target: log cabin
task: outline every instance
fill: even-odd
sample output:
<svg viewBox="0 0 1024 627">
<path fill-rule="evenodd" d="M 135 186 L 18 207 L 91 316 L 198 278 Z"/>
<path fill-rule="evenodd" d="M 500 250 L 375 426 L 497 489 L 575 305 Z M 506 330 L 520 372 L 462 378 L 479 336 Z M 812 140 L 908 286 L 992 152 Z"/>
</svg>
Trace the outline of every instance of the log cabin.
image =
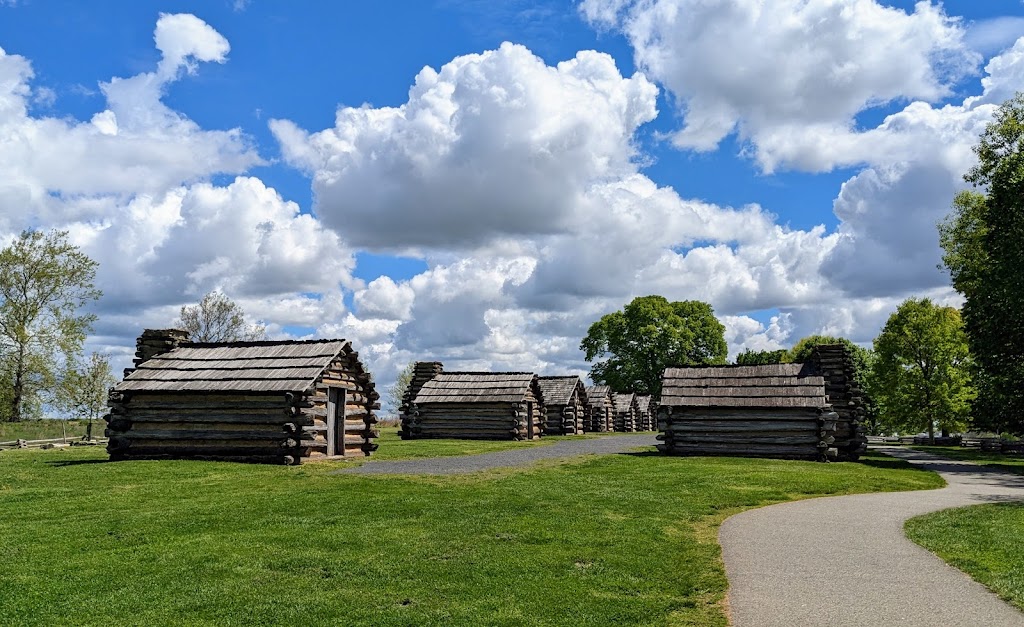
<svg viewBox="0 0 1024 627">
<path fill-rule="evenodd" d="M 444 372 L 440 362 L 419 362 L 414 367 L 414 375 L 402 406 L 400 436 L 404 439 L 435 438 L 528 440 L 538 438 L 543 434 L 545 417 L 542 394 L 536 374 L 520 372 Z"/>
<path fill-rule="evenodd" d="M 604 385 L 596 385 L 585 388 L 589 405 L 588 415 L 589 419 L 585 428 L 585 432 L 609 432 L 614 430 L 614 401 L 610 386 Z"/>
<path fill-rule="evenodd" d="M 636 398 L 638 410 L 638 424 L 637 429 L 640 431 L 651 431 L 655 430 L 656 417 L 654 412 L 656 411 L 653 401 L 652 395 L 641 395 L 637 394 Z"/>
<path fill-rule="evenodd" d="M 775 364 L 771 365 L 667 368 L 664 372 L 659 410 L 659 451 L 675 455 L 712 455 L 820 460 L 835 458 L 834 438 L 837 416 L 826 398 L 825 381 L 813 364 Z"/>
<path fill-rule="evenodd" d="M 638 429 L 639 408 L 635 394 L 631 392 L 627 393 L 617 393 L 613 394 L 614 406 L 614 430 L 618 432 L 636 432 Z"/>
<path fill-rule="evenodd" d="M 543 404 L 546 416 L 545 434 L 572 435 L 583 435 L 588 402 L 584 385 L 578 376 L 541 376 L 538 381 L 543 399 Z"/>
<path fill-rule="evenodd" d="M 274 341 L 211 343 L 190 343 L 186 332 L 173 330 L 147 330 L 138 338 L 135 365 L 109 393 L 107 423 L 108 450 L 111 460 L 167 458 L 187 458 L 296 464 L 308 459 L 364 457 L 376 449 L 375 410 L 380 408 L 374 385 L 348 340 Z"/>
</svg>

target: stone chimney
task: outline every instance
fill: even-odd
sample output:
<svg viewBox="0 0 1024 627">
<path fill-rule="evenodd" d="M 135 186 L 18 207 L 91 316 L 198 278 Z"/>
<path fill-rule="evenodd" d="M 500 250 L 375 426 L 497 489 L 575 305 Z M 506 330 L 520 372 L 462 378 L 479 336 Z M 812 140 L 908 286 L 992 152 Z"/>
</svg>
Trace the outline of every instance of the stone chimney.
<svg viewBox="0 0 1024 627">
<path fill-rule="evenodd" d="M 189 341 L 189 335 L 187 331 L 179 329 L 145 329 L 137 339 L 137 347 L 133 364 L 137 367 L 142 363 L 160 354 L 168 352 L 176 348 L 181 344 Z M 126 369 L 125 376 L 126 376 L 135 369 Z"/>
<path fill-rule="evenodd" d="M 414 366 L 412 378 L 404 396 L 400 410 L 404 412 L 408 409 L 411 403 L 425 383 L 443 372 L 443 366 L 441 362 L 417 362 Z"/>
</svg>

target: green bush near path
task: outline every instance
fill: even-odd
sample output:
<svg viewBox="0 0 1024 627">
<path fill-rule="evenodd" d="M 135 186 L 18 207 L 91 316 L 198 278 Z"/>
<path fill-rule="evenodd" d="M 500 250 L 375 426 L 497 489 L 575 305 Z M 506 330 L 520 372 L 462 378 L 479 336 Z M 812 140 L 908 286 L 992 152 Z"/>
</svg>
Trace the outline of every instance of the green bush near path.
<svg viewBox="0 0 1024 627">
<path fill-rule="evenodd" d="M 717 542 L 717 527 L 728 515 L 754 506 L 820 495 L 940 487 L 942 478 L 890 458 L 869 456 L 866 462 L 823 464 L 769 460 L 667 457 L 651 453 L 583 457 L 524 468 L 446 477 L 392 477 L 331 474 L 345 462 L 323 462 L 294 467 L 189 461 L 107 462 L 102 449 L 0 452 L 0 581 L 4 619 L 27 625 L 250 625 L 275 624 L 416 625 L 726 625 L 721 603 L 727 586 Z"/>
<path fill-rule="evenodd" d="M 989 588 L 1005 600 L 1024 611 L 1024 502 L 979 505 L 946 510 L 913 518 L 907 521 L 905 528 L 908 537 Z"/>
</svg>

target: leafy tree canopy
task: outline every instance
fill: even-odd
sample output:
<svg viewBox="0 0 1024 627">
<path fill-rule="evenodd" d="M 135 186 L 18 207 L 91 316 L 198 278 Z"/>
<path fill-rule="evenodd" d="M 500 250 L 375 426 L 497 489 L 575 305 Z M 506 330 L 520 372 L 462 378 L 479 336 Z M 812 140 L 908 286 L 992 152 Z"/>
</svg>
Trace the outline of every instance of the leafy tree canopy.
<svg viewBox="0 0 1024 627">
<path fill-rule="evenodd" d="M 718 320 L 709 304 L 698 301 L 670 302 L 662 296 L 653 295 L 635 298 L 623 310 L 606 315 L 591 325 L 580 347 L 588 361 L 599 359 L 591 368 L 591 378 L 595 383 L 608 385 L 618 392 L 633 391 L 642 394 L 660 394 L 662 373 L 667 366 L 711 364 L 724 364 L 727 356 L 727 345 L 724 338 L 724 327 Z"/>
<path fill-rule="evenodd" d="M 770 351 L 763 350 L 761 351 L 755 351 L 747 349 L 737 355 L 736 364 L 741 365 L 757 365 L 776 364 L 783 363 L 788 353 L 785 349 Z"/>
<path fill-rule="evenodd" d="M 97 264 L 68 240 L 67 232 L 24 231 L 8 246 L 0 252 L 0 379 L 8 421 L 19 421 L 24 415 L 38 412 L 48 393 L 55 388 L 59 375 L 56 369 L 62 361 L 74 361 L 96 317 L 92 314 L 82 313 L 80 309 L 99 298 L 101 293 L 94 285 Z"/>
<path fill-rule="evenodd" d="M 888 320 L 881 333 L 874 341 L 875 357 L 870 380 L 873 394 L 885 422 L 905 431 L 927 431 L 932 437 L 936 426 L 947 432 L 965 429 L 970 400 L 976 395 L 969 374 L 970 360 L 966 337 L 959 312 L 954 308 L 937 306 L 928 299 L 911 299 L 903 302 Z"/>
<path fill-rule="evenodd" d="M 197 305 L 183 306 L 180 311 L 180 318 L 175 324 L 180 328 L 189 332 L 190 340 L 196 342 L 216 342 L 255 341 L 267 339 L 266 327 L 259 323 L 247 324 L 244 309 L 221 292 L 214 291 L 205 295 Z"/>
<path fill-rule="evenodd" d="M 940 242 L 944 250 L 943 262 L 950 272 L 954 288 L 964 295 L 963 320 L 975 366 L 974 377 L 978 393 L 973 409 L 973 417 L 978 428 L 1024 434 L 1024 325 L 1021 321 L 1024 310 L 1024 232 L 1024 95 L 1019 93 L 999 107 L 974 149 L 979 162 L 964 178 L 986 193 L 962 192 L 954 198 L 952 214 L 939 226 Z"/>
</svg>

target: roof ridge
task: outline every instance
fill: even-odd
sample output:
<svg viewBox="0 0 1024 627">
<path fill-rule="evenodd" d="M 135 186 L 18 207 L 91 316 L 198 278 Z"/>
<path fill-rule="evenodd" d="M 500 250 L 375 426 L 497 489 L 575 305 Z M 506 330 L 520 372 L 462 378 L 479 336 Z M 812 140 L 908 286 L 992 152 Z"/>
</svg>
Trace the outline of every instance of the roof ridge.
<svg viewBox="0 0 1024 627">
<path fill-rule="evenodd" d="M 216 342 L 184 342 L 178 345 L 178 348 L 212 348 L 235 347 L 252 347 L 271 346 L 328 343 L 341 342 L 348 343 L 349 340 L 342 338 L 319 338 L 321 339 L 297 340 L 270 340 L 248 341 Z"/>
</svg>

